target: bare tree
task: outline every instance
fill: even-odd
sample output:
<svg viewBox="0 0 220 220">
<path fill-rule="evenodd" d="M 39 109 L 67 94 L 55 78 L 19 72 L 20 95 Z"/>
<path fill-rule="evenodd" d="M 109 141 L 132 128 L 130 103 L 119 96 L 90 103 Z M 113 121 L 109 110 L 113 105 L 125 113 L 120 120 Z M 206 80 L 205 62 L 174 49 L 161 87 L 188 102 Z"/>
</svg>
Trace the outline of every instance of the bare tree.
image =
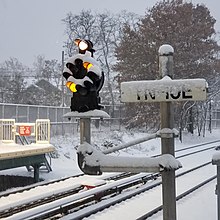
<svg viewBox="0 0 220 220">
<path fill-rule="evenodd" d="M 128 13 L 129 17 L 128 15 L 126 19 L 126 12 L 121 13 L 116 15 L 112 14 L 107 11 L 102 13 L 93 14 L 90 10 L 86 11 L 82 10 L 78 15 L 73 15 L 72 13 L 68 13 L 66 17 L 63 21 L 65 23 L 66 27 L 65 33 L 67 34 L 68 38 L 67 42 L 65 44 L 66 50 L 68 55 L 71 56 L 74 52 L 74 47 L 73 42 L 74 38 L 82 38 L 91 40 L 93 43 L 96 51 L 95 56 L 100 62 L 104 71 L 106 78 L 107 91 L 104 95 L 105 99 L 108 99 L 113 107 L 111 110 L 111 115 L 114 115 L 115 96 L 114 94 L 113 83 L 115 75 L 112 67 L 116 61 L 114 52 L 115 48 L 118 44 L 122 35 L 122 30 L 125 22 L 129 22 L 129 18 L 132 18 L 132 13 Z M 135 15 L 130 21 L 134 21 Z M 103 88 L 102 92 L 105 90 Z"/>
<path fill-rule="evenodd" d="M 40 80 L 40 79 L 44 79 L 46 80 L 57 87 L 57 88 L 61 89 L 61 81 L 62 77 L 61 70 L 61 63 L 57 62 L 59 61 L 55 59 L 49 60 L 45 59 L 45 57 L 41 55 L 39 55 L 34 63 L 34 65 L 35 79 Z"/>
<path fill-rule="evenodd" d="M 77 15 L 75 15 L 70 12 L 68 13 L 66 17 L 62 20 L 66 26 L 65 30 L 65 34 L 66 34 L 68 38 L 64 45 L 65 48 L 68 56 L 72 56 L 75 52 L 76 47 L 75 47 L 74 43 L 74 39 L 77 38 L 87 39 L 91 40 L 95 45 L 97 43 L 98 35 L 96 31 L 96 19 L 95 15 L 90 11 L 92 10 L 83 10 Z"/>
<path fill-rule="evenodd" d="M 42 72 L 44 72 L 45 58 L 43 55 L 38 55 L 36 58 L 35 62 L 33 64 L 35 74 L 35 78 L 38 79 L 44 78 L 43 77 L 44 73 Z"/>
<path fill-rule="evenodd" d="M 26 84 L 25 77 L 23 76 L 27 75 L 26 73 L 29 69 L 21 63 L 18 59 L 14 58 L 10 58 L 4 62 L 0 65 L 0 71 L 3 73 L 1 79 L 2 97 L 3 95 L 4 102 L 13 103 L 22 103 L 24 102 L 23 98 L 23 94 Z"/>
</svg>

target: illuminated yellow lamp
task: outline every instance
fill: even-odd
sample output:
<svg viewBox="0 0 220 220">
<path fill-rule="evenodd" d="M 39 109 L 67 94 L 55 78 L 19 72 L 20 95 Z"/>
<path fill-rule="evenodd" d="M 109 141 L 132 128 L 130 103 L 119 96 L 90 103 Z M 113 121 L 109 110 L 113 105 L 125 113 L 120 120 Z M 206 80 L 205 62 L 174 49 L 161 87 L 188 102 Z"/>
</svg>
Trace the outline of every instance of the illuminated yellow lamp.
<svg viewBox="0 0 220 220">
<path fill-rule="evenodd" d="M 84 62 L 83 65 L 88 71 L 93 65 L 92 64 L 88 62 Z"/>
<path fill-rule="evenodd" d="M 77 92 L 76 88 L 76 84 L 72 82 L 68 81 L 67 80 L 66 85 L 69 89 L 71 92 Z"/>
<path fill-rule="evenodd" d="M 88 43 L 86 41 L 82 40 L 78 43 L 78 46 L 81 51 L 82 50 L 87 50 L 88 48 Z"/>
</svg>

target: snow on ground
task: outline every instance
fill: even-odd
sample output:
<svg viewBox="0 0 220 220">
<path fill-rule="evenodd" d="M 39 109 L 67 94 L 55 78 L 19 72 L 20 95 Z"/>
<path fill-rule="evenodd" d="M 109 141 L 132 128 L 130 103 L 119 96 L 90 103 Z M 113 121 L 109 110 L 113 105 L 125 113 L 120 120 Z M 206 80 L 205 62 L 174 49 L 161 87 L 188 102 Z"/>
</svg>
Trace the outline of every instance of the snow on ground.
<svg viewBox="0 0 220 220">
<path fill-rule="evenodd" d="M 55 174 L 58 178 L 61 172 L 61 177 L 67 175 L 73 175 L 77 173 L 81 172 L 78 167 L 77 164 L 76 150 L 79 143 L 79 134 L 73 135 L 67 135 L 63 136 L 53 137 L 50 142 L 55 146 L 57 151 L 55 156 L 58 156 L 52 160 L 53 174 L 51 172 L 51 176 Z M 106 146 L 114 146 L 125 143 L 147 135 L 149 135 L 143 132 L 125 131 L 110 131 L 105 132 L 96 132 L 92 133 L 92 145 L 96 147 L 99 150 L 105 150 L 109 148 Z M 156 154 L 160 154 L 161 151 L 160 138 L 156 138 L 148 141 L 111 154 L 111 155 L 124 156 L 148 157 Z M 207 132 L 205 137 L 199 136 L 195 133 L 194 135 L 186 133 L 183 136 L 183 142 L 181 143 L 177 137 L 175 140 L 175 149 L 182 149 L 189 146 L 220 139 L 219 132 L 220 134 L 220 130 L 213 130 L 211 134 Z M 43 177 L 48 179 L 47 175 Z"/>
<path fill-rule="evenodd" d="M 55 147 L 57 152 L 53 154 L 52 163 L 52 167 L 53 171 L 49 173 L 41 171 L 40 176 L 46 180 L 50 180 L 65 177 L 82 173 L 78 167 L 77 163 L 76 150 L 79 143 L 79 134 L 71 135 L 66 134 L 65 136 L 59 136 L 51 138 L 51 142 Z M 213 220 L 217 219 L 216 214 L 216 202 L 217 198 L 214 191 L 215 191 L 216 179 L 207 186 L 203 187 L 195 193 L 177 203 L 177 212 L 178 220 L 206 220 L 208 219 Z M 99 150 L 103 150 L 107 148 L 107 146 L 118 145 L 142 137 L 147 133 L 139 132 L 125 131 L 97 132 L 97 131 L 92 134 L 92 145 L 96 147 Z M 157 138 L 120 151 L 113 154 L 115 155 L 122 156 L 132 156 L 145 157 L 161 153 L 160 152 L 160 139 Z M 188 134 L 184 134 L 182 144 L 177 138 L 175 141 L 175 149 L 181 149 L 193 145 L 201 143 L 219 139 L 220 130 L 213 130 L 211 134 L 207 132 L 205 137 Z M 14 175 L 33 176 L 33 173 L 27 172 L 25 167 L 1 171 L 0 174 Z M 103 212 L 110 214 L 105 215 L 105 219 L 111 219 L 114 214 L 113 210 L 116 210 L 117 205 Z M 162 220 L 162 212 L 160 212 L 151 218 L 153 220 Z M 94 215 L 87 219 L 99 219 L 97 214 L 96 218 Z M 212 157 L 209 154 L 207 159 L 211 161 Z M 133 208 L 130 212 L 135 212 L 135 208 Z M 212 164 L 212 173 L 215 168 Z M 158 196 L 162 196 L 159 193 Z"/>
<path fill-rule="evenodd" d="M 82 173 L 77 164 L 77 158 L 76 153 L 77 145 L 79 145 L 79 134 L 72 135 L 66 134 L 67 135 L 52 137 L 51 142 L 55 147 L 57 151 L 53 154 L 52 163 L 52 167 L 53 171 L 49 173 L 45 172 L 41 172 L 40 176 L 47 180 L 59 178 L 77 174 Z M 144 132 L 124 131 L 109 131 L 109 130 L 105 132 L 102 131 L 98 132 L 96 131 L 92 133 L 92 145 L 96 147 L 99 150 L 106 150 L 108 145 L 113 146 L 121 144 L 148 135 Z M 111 155 L 126 156 L 146 157 L 157 154 L 161 152 L 160 142 L 160 138 L 156 138 L 148 141 L 111 154 Z M 188 146 L 210 141 L 220 139 L 219 132 L 220 134 L 220 130 L 213 130 L 211 134 L 207 132 L 205 137 L 195 135 L 188 134 L 184 134 L 183 139 L 182 144 L 177 137 L 175 140 L 175 148 L 178 149 L 184 148 Z M 28 176 L 32 176 L 32 173 L 28 173 L 25 167 L 1 171 L 0 170 L 0 174 L 8 174 Z"/>
</svg>

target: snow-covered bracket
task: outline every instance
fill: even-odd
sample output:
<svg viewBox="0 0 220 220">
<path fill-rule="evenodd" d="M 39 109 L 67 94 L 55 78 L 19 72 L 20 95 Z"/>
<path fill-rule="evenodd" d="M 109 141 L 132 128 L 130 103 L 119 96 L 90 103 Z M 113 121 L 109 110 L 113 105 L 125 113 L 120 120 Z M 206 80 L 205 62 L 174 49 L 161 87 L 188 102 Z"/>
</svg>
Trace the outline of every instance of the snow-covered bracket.
<svg viewBox="0 0 220 220">
<path fill-rule="evenodd" d="M 162 129 L 158 131 L 157 131 L 156 135 L 157 133 L 157 137 L 166 138 L 174 138 L 179 136 L 179 131 L 177 129 L 173 128 L 173 129 L 168 128 L 164 128 Z"/>
<path fill-rule="evenodd" d="M 166 170 L 176 170 L 182 167 L 181 163 L 177 160 L 171 155 L 165 154 L 155 158 L 141 157 L 120 157 L 116 156 L 106 155 L 101 152 L 94 149 L 91 145 L 86 142 L 80 145 L 77 152 L 78 156 L 78 164 L 80 168 L 85 174 L 92 175 L 100 175 L 104 172 L 131 172 L 135 173 L 144 172 L 160 172 Z"/>
<path fill-rule="evenodd" d="M 154 139 L 158 137 L 163 138 L 174 138 L 178 137 L 179 133 L 177 129 L 173 128 L 173 129 L 168 128 L 164 128 L 160 130 L 159 130 L 155 133 L 146 135 L 140 138 L 135 139 L 126 143 L 107 149 L 103 151 L 104 154 L 108 154 L 120 150 L 127 148 L 131 146 L 145 142 L 149 140 Z"/>
<path fill-rule="evenodd" d="M 95 109 L 96 110 L 91 110 L 86 112 L 82 112 L 72 111 L 67 113 L 62 116 L 65 118 L 70 118 L 68 119 L 75 118 L 110 118 L 110 116 L 106 112 L 101 110 Z"/>
</svg>

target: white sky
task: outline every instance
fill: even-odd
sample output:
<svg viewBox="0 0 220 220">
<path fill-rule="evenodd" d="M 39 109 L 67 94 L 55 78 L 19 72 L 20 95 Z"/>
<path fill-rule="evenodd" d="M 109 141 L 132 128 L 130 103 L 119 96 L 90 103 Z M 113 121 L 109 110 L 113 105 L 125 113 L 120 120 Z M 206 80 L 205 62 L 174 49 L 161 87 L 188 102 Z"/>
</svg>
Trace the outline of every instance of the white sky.
<svg viewBox="0 0 220 220">
<path fill-rule="evenodd" d="M 144 15 L 147 7 L 150 7 L 155 4 L 158 0 L 140 0 L 136 1 L 128 0 L 111 0 L 107 1 L 103 0 L 85 0 L 81 1 L 71 0 L 0 0 L 0 26 L 1 30 L 0 35 L 0 63 L 11 57 L 17 57 L 24 65 L 32 66 L 33 63 L 37 55 L 45 55 L 46 58 L 51 59 L 61 59 L 61 54 L 63 43 L 65 39 L 64 32 L 65 27 L 61 20 L 61 19 L 65 18 L 66 14 L 71 11 L 73 13 L 78 14 L 83 9 L 89 9 L 97 11 L 102 11 L 106 9 L 112 12 L 118 12 L 125 9 L 125 10 L 139 14 Z M 216 30 L 220 31 L 220 13 L 217 12 L 220 7 L 220 3 L 219 0 L 192 0 L 193 3 L 204 3 L 210 10 L 212 15 L 216 18 L 217 22 Z"/>
</svg>

